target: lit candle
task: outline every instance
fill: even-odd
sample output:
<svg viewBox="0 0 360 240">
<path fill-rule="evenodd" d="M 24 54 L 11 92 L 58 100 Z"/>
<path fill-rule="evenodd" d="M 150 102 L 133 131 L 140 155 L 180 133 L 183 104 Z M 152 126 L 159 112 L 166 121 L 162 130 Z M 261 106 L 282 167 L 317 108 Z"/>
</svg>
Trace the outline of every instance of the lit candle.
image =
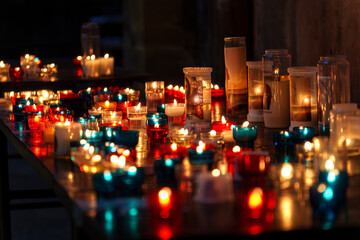
<svg viewBox="0 0 360 240">
<path fill-rule="evenodd" d="M 306 141 L 311 141 L 312 139 L 315 135 L 315 128 L 313 127 L 307 127 L 301 126 L 299 127 L 294 127 L 293 129 L 295 141 L 298 143 L 302 143 Z"/>
<path fill-rule="evenodd" d="M 184 115 L 185 111 L 185 104 L 183 103 L 177 103 L 177 102 L 175 99 L 174 102 L 175 103 L 165 104 L 165 114 L 170 117 L 179 117 Z"/>
<path fill-rule="evenodd" d="M 270 163 L 270 159 L 269 152 L 259 151 L 248 151 L 242 153 L 243 157 L 243 159 L 240 164 L 239 168 L 240 174 L 244 176 L 265 175 L 268 173 Z"/>
<path fill-rule="evenodd" d="M 224 95 L 224 88 L 221 87 L 221 89 L 216 83 L 215 85 L 211 84 L 211 97 L 220 97 Z"/>
<path fill-rule="evenodd" d="M 59 122 L 55 124 L 55 149 L 54 151 L 55 155 L 62 156 L 71 154 L 70 153 L 70 142 L 73 141 L 80 141 L 80 133 L 81 127 L 82 127 L 80 123 L 77 123 L 67 121 L 63 123 Z"/>
<path fill-rule="evenodd" d="M 234 194 L 232 180 L 230 174 L 226 174 L 222 175 L 219 169 L 213 169 L 211 173 L 206 172 L 198 174 L 197 182 L 198 184 L 194 198 L 195 202 L 211 204 L 215 204 L 227 202 L 230 202 L 234 200 Z"/>
<path fill-rule="evenodd" d="M 10 80 L 10 65 L 11 64 L 5 63 L 2 61 L 0 61 L 0 82 L 5 82 Z"/>
<path fill-rule="evenodd" d="M 154 123 L 156 124 L 148 125 L 146 126 L 147 132 L 150 142 L 155 143 L 164 142 L 166 141 L 166 137 L 168 133 L 168 125 L 164 124 Z"/>
<path fill-rule="evenodd" d="M 221 118 L 221 121 L 217 121 L 213 122 L 212 127 L 213 125 L 213 130 L 215 130 L 217 132 L 221 132 L 225 130 L 231 130 L 231 128 L 233 124 L 229 122 L 228 123 L 223 115 Z"/>
<path fill-rule="evenodd" d="M 242 146 L 248 146 L 252 147 L 253 143 L 257 137 L 257 126 L 250 126 L 248 121 L 245 121 L 241 126 L 237 125 L 236 124 L 233 128 L 233 136 L 237 143 Z"/>
<path fill-rule="evenodd" d="M 108 53 L 107 53 L 103 56 L 105 57 L 101 59 L 101 75 L 105 76 L 109 76 L 113 75 L 114 71 L 114 57 L 110 57 Z"/>
</svg>

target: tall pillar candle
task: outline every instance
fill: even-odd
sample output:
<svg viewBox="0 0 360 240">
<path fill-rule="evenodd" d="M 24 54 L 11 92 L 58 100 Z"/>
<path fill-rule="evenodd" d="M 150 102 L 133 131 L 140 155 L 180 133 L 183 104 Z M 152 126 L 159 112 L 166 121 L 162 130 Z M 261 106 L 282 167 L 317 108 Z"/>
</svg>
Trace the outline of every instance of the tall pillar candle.
<svg viewBox="0 0 360 240">
<path fill-rule="evenodd" d="M 55 148 L 54 152 L 56 156 L 65 156 L 70 154 L 70 142 L 73 141 L 80 141 L 80 131 L 82 127 L 81 123 L 78 123 L 66 121 L 67 122 L 57 122 L 55 125 Z"/>
</svg>

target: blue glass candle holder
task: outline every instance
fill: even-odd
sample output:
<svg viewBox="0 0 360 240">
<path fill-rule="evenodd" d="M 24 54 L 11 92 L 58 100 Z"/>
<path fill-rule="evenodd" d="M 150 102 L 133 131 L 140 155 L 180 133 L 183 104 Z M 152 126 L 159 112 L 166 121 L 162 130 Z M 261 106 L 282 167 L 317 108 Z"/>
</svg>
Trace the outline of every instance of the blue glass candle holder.
<svg viewBox="0 0 360 240">
<path fill-rule="evenodd" d="M 127 100 L 127 95 L 125 94 L 119 94 L 115 97 L 115 101 L 120 102 L 128 101 Z"/>
<path fill-rule="evenodd" d="M 165 104 L 158 104 L 157 107 L 157 112 L 160 113 L 165 113 Z"/>
<path fill-rule="evenodd" d="M 24 115 L 25 113 L 25 109 L 23 105 L 21 104 L 17 105 L 13 105 L 13 113 L 16 114 L 20 114 Z"/>
<path fill-rule="evenodd" d="M 289 161 L 285 159 L 288 157 L 294 157 L 295 159 L 295 145 L 294 134 L 293 132 L 285 131 L 279 131 L 273 133 L 273 140 L 275 147 L 276 152 L 275 155 L 275 159 L 280 161 L 281 162 L 287 162 Z"/>
<path fill-rule="evenodd" d="M 119 133 L 118 132 L 122 131 L 122 127 L 120 126 L 113 126 L 115 127 L 109 126 L 100 126 L 100 131 L 104 132 L 103 133 L 103 140 L 106 141 L 114 141 L 114 136 Z"/>
<path fill-rule="evenodd" d="M 133 149 L 138 144 L 139 136 L 139 131 L 133 130 L 130 130 L 126 131 L 120 131 L 112 137 L 114 138 L 114 143 L 120 145 L 126 146 Z"/>
<path fill-rule="evenodd" d="M 25 99 L 27 98 L 15 98 L 15 105 L 20 105 L 18 104 L 26 105 L 30 105 L 34 104 L 33 99 L 31 98 Z"/>
<path fill-rule="evenodd" d="M 324 183 L 318 183 L 311 187 L 310 188 L 310 202 L 312 206 L 314 211 L 318 212 L 337 211 L 345 201 L 346 195 L 344 191 L 335 187 L 330 186 Z"/>
<path fill-rule="evenodd" d="M 307 141 L 311 141 L 312 139 L 315 135 L 315 128 L 313 127 L 305 127 L 301 126 L 299 127 L 295 127 L 293 128 L 294 136 L 295 143 L 303 143 Z"/>
<path fill-rule="evenodd" d="M 188 154 L 190 163 L 197 164 L 209 164 L 209 165 L 213 164 L 214 160 L 214 151 L 211 149 L 205 150 L 199 153 L 195 150 L 191 148 L 188 150 Z"/>
<path fill-rule="evenodd" d="M 331 171 L 319 171 L 318 178 L 319 182 L 324 183 L 328 184 L 327 185 L 337 189 L 341 190 L 341 189 L 345 191 L 348 185 L 348 175 L 346 171 L 340 170 L 333 170 Z"/>
<path fill-rule="evenodd" d="M 165 113 L 161 113 L 157 112 L 155 113 L 147 113 L 146 115 L 146 119 L 149 120 L 158 120 L 163 119 L 167 120 L 167 117 Z"/>
<path fill-rule="evenodd" d="M 249 147 L 253 148 L 253 144 L 257 137 L 257 126 L 252 126 L 244 127 L 240 125 L 235 125 L 233 128 L 233 137 L 238 145 L 241 147 Z"/>
<path fill-rule="evenodd" d="M 157 124 L 162 125 L 167 125 L 168 123 L 169 122 L 165 119 L 155 119 L 151 118 L 146 120 L 146 125 L 153 125 Z"/>
<path fill-rule="evenodd" d="M 103 133 L 102 131 L 90 130 L 86 130 L 82 132 L 82 139 L 84 139 L 90 144 L 102 143 L 103 141 Z"/>
<path fill-rule="evenodd" d="M 171 158 L 159 158 L 154 161 L 154 166 L 158 184 L 165 184 L 163 185 L 174 183 L 176 179 L 175 178 L 175 165 L 178 163 Z"/>
<path fill-rule="evenodd" d="M 138 196 L 142 194 L 142 189 L 141 187 L 143 183 L 144 179 L 144 173 L 143 168 L 133 166 L 126 169 L 119 169 L 113 172 L 109 171 L 105 171 L 101 173 L 93 174 L 93 180 L 94 188 L 99 198 L 105 198 L 123 196 Z"/>
<path fill-rule="evenodd" d="M 98 94 L 98 95 L 102 95 L 107 94 L 112 95 L 113 93 L 113 91 L 108 89 L 103 89 L 99 91 Z"/>
</svg>

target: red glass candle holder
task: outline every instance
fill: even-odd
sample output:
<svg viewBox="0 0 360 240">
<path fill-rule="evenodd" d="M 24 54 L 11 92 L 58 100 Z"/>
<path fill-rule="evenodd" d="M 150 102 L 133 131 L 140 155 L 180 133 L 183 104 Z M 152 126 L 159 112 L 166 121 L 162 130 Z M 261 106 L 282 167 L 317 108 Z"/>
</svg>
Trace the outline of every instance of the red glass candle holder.
<svg viewBox="0 0 360 240">
<path fill-rule="evenodd" d="M 211 89 L 211 97 L 222 97 L 224 94 L 224 88 L 220 87 L 219 88 L 216 84 L 214 87 L 214 88 Z"/>
<path fill-rule="evenodd" d="M 258 234 L 267 229 L 261 228 L 254 228 L 251 226 L 256 226 L 260 224 L 260 226 L 265 227 L 267 226 L 270 227 L 274 219 L 273 212 L 276 206 L 276 197 L 275 193 L 273 189 L 267 189 L 262 187 L 256 186 L 258 187 L 247 188 L 240 191 L 237 197 L 238 200 L 237 203 L 239 211 L 239 215 L 243 223 L 245 223 L 244 229 L 248 229 L 250 234 Z M 252 232 L 256 230 L 258 232 Z"/>
<path fill-rule="evenodd" d="M 17 82 L 21 82 L 23 79 L 23 75 L 24 71 L 23 69 L 19 67 L 14 67 L 16 68 L 10 68 L 10 72 L 12 81 Z"/>
<path fill-rule="evenodd" d="M 39 115 L 33 114 L 35 115 L 30 115 L 27 117 L 28 121 L 28 125 L 30 130 L 35 130 L 40 129 L 40 126 L 45 124 L 41 122 L 44 122 L 45 121 L 45 117 L 41 116 L 43 115 Z"/>
<path fill-rule="evenodd" d="M 148 125 L 146 126 L 147 132 L 150 142 L 155 143 L 161 142 L 165 142 L 166 138 L 166 137 L 168 134 L 168 125 L 164 124 L 155 124 L 153 125 Z"/>
<path fill-rule="evenodd" d="M 81 66 L 82 56 L 78 56 L 72 60 L 74 61 L 73 62 L 75 66 Z"/>
<path fill-rule="evenodd" d="M 75 95 L 77 95 L 73 92 L 62 92 L 64 93 L 60 93 L 60 100 L 73 100 L 75 99 Z"/>
<path fill-rule="evenodd" d="M 246 176 L 263 176 L 267 174 L 269 169 L 270 161 L 270 159 L 269 152 L 263 151 L 252 151 L 250 152 L 246 152 L 242 153 L 242 160 L 239 165 L 239 171 L 241 175 Z"/>
<path fill-rule="evenodd" d="M 240 164 L 242 163 L 243 159 L 242 153 L 243 154 L 244 152 L 248 152 L 253 150 L 249 148 L 240 148 L 239 146 L 235 146 L 234 148 L 225 150 L 225 155 L 228 167 L 228 172 L 232 174 L 236 173 L 235 172 L 236 161 L 238 161 L 237 164 L 237 172 L 240 172 Z"/>
<path fill-rule="evenodd" d="M 213 130 L 214 130 L 219 133 L 220 132 L 224 131 L 225 130 L 231 130 L 231 127 L 236 124 L 235 123 L 229 122 L 227 122 L 223 117 L 221 121 L 216 121 L 212 123 L 212 126 Z"/>
<path fill-rule="evenodd" d="M 161 218 L 162 219 L 166 219 L 171 218 L 179 220 L 181 213 L 180 208 L 181 210 L 180 198 L 179 194 L 173 190 L 167 187 L 165 187 L 157 191 L 152 191 L 147 194 L 147 201 L 148 199 L 150 213 L 154 220 Z"/>
<path fill-rule="evenodd" d="M 162 150 L 162 155 L 174 155 L 179 157 L 184 158 L 187 156 L 187 152 L 188 148 L 184 146 L 178 145 L 175 143 L 174 143 L 170 145 L 165 145 L 161 148 Z"/>
<path fill-rule="evenodd" d="M 26 114 L 27 113 L 37 113 L 39 112 L 44 113 L 44 105 L 39 105 L 34 104 L 30 105 L 26 105 L 24 106 Z"/>
</svg>

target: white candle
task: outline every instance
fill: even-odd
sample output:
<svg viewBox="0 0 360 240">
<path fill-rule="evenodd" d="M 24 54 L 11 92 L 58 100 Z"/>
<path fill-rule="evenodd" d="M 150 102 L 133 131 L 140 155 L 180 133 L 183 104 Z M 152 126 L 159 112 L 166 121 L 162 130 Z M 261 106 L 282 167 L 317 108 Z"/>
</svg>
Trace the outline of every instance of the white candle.
<svg viewBox="0 0 360 240">
<path fill-rule="evenodd" d="M 219 203 L 230 202 L 234 200 L 234 195 L 233 190 L 232 179 L 230 174 L 226 174 L 222 175 L 220 169 L 215 169 L 210 173 L 207 172 L 203 173 L 198 173 L 197 178 L 198 187 L 194 199 L 197 202 L 201 203 L 214 204 Z"/>
<path fill-rule="evenodd" d="M 105 54 L 103 59 L 102 57 L 101 60 L 101 75 L 103 75 L 108 76 L 113 75 L 114 71 L 114 57 L 109 57 L 109 54 Z"/>
<path fill-rule="evenodd" d="M 179 117 L 184 115 L 185 111 L 185 104 L 183 103 L 177 103 L 175 99 L 174 102 L 175 103 L 165 104 L 165 114 L 170 117 Z"/>
<path fill-rule="evenodd" d="M 225 143 L 226 142 L 235 142 L 235 139 L 233 137 L 233 131 L 231 130 L 226 130 L 222 132 L 221 135 Z"/>
<path fill-rule="evenodd" d="M 67 121 L 63 123 L 59 122 L 55 124 L 55 149 L 54 151 L 55 155 L 59 156 L 63 156 L 71 154 L 70 153 L 70 142 L 73 141 L 80 141 L 80 131 L 82 127 L 81 123 L 76 123 Z"/>
</svg>

